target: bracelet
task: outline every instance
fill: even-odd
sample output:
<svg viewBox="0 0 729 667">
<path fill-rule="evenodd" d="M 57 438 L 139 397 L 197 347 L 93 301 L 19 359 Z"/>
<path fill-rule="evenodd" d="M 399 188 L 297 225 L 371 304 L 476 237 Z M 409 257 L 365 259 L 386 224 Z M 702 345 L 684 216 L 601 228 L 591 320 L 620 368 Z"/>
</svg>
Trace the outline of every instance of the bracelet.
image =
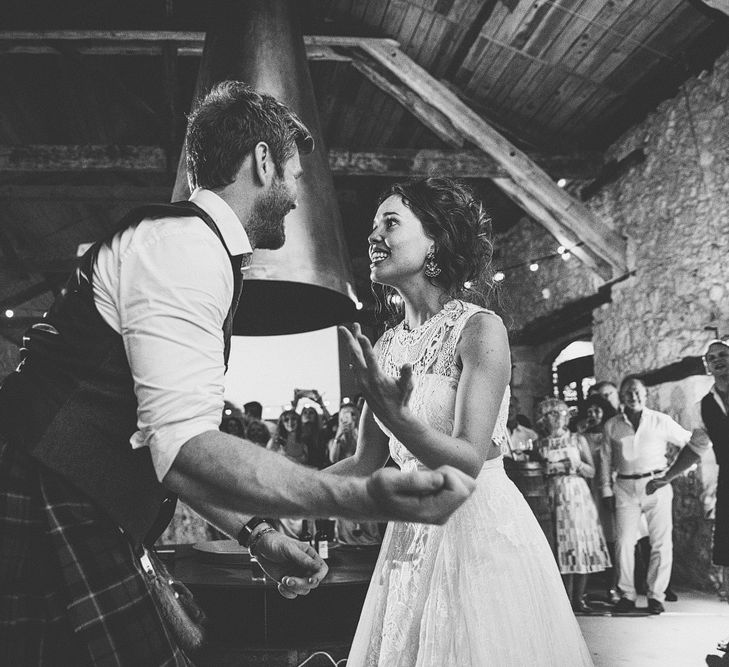
<svg viewBox="0 0 729 667">
<path fill-rule="evenodd" d="M 255 557 L 256 555 L 254 551 L 255 548 L 262 537 L 264 535 L 271 532 L 277 532 L 276 529 L 270 526 L 266 526 L 259 531 L 251 540 L 248 547 L 250 555 Z"/>
<path fill-rule="evenodd" d="M 240 545 L 244 547 L 249 547 L 249 542 L 255 528 L 262 523 L 270 523 L 268 519 L 257 517 L 252 517 L 243 527 L 237 535 L 237 540 Z"/>
</svg>

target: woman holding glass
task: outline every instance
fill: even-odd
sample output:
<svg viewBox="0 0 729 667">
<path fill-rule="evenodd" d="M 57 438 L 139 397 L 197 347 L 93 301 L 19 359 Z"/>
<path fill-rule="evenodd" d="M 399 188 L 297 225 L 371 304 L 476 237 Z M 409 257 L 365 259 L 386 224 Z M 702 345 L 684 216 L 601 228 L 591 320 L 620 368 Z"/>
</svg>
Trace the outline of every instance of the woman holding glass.
<svg viewBox="0 0 729 667">
<path fill-rule="evenodd" d="M 581 612 L 589 612 L 590 608 L 585 601 L 584 596 L 588 573 L 603 571 L 612 565 L 596 507 L 586 480 L 595 477 L 595 467 L 588 443 L 582 435 L 570 432 L 567 428 L 569 417 L 568 406 L 560 399 L 550 398 L 540 403 L 537 409 L 539 417 L 536 423 L 545 435 L 538 441 L 537 452 L 543 463 L 548 482 L 548 491 L 556 528 L 556 558 L 573 610 Z"/>
</svg>

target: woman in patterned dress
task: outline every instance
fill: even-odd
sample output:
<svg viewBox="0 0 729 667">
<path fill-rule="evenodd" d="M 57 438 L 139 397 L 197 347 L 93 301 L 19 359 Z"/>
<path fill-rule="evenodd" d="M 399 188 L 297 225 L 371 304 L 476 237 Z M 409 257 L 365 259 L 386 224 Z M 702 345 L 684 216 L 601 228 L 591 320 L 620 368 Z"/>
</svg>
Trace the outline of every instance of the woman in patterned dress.
<svg viewBox="0 0 729 667">
<path fill-rule="evenodd" d="M 589 445 L 584 437 L 567 429 L 569 418 L 568 406 L 562 400 L 551 398 L 539 403 L 537 424 L 546 435 L 537 442 L 537 453 L 544 463 L 556 531 L 556 558 L 569 597 L 575 611 L 587 612 L 591 610 L 583 598 L 588 574 L 602 571 L 611 566 L 610 557 L 598 515 L 597 509 L 586 480 L 594 477 L 595 469 Z"/>
<path fill-rule="evenodd" d="M 355 324 L 354 335 L 343 329 L 353 353 L 351 363 L 367 401 L 362 412 L 356 454 L 327 470 L 360 474 L 384 465 L 390 455 L 404 472 L 450 464 L 477 479 L 474 493 L 443 527 L 397 522 L 388 526 L 348 659 L 348 666 L 410 667 L 539 665 L 561 667 L 593 664 L 570 607 L 547 541 L 522 495 L 504 473 L 500 447 L 505 443 L 509 393 L 510 358 L 506 330 L 497 315 L 465 300 L 484 288 L 484 274 L 492 253 L 483 209 L 466 187 L 448 178 L 430 178 L 393 187 L 381 200 L 369 239 L 371 281 L 398 293 L 404 307 L 397 325 L 387 330 L 373 348 Z"/>
</svg>

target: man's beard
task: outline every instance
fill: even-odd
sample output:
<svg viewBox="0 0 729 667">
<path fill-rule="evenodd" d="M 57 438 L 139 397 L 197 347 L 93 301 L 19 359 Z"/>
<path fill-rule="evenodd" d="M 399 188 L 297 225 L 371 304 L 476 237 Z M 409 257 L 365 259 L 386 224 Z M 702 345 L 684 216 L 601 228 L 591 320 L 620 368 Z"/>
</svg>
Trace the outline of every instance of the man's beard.
<svg viewBox="0 0 729 667">
<path fill-rule="evenodd" d="M 291 211 L 295 201 L 291 196 L 287 189 L 279 179 L 275 179 L 271 190 L 257 198 L 249 223 L 249 228 L 254 238 L 257 248 L 274 250 L 282 247 L 285 241 L 285 216 Z"/>
</svg>

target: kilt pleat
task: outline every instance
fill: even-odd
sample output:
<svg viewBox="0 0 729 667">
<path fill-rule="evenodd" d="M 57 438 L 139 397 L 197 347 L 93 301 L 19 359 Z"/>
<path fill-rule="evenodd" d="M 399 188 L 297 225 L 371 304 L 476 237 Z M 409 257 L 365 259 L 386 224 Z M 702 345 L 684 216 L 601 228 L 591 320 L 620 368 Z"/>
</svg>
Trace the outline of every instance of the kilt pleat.
<svg viewBox="0 0 729 667">
<path fill-rule="evenodd" d="M 160 616 L 133 548 L 119 529 L 108 517 L 64 479 L 38 464 L 19 448 L 13 446 L 0 434 L 0 664 L 22 667 L 33 665 L 53 666 L 182 667 L 192 664 L 177 644 Z"/>
</svg>

